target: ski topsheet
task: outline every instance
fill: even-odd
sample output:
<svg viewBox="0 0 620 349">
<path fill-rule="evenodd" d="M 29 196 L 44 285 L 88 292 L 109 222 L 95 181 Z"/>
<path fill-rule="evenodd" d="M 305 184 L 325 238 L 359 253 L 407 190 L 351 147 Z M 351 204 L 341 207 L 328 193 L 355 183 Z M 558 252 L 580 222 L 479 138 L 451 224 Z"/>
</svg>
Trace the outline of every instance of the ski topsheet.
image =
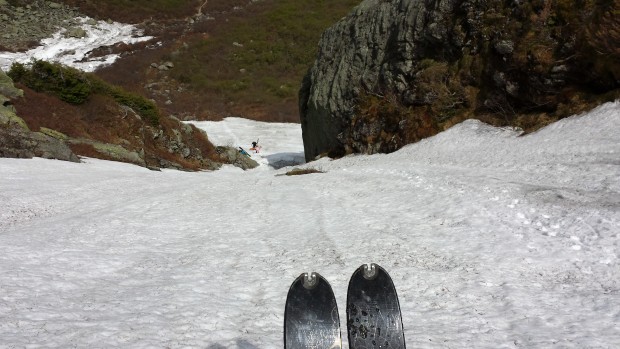
<svg viewBox="0 0 620 349">
<path fill-rule="evenodd" d="M 392 279 L 384 269 L 375 264 L 360 266 L 351 277 L 348 288 L 347 301 L 347 320 L 348 338 L 350 349 L 384 348 L 405 349 L 405 344 L 401 313 L 397 295 Z"/>
<path fill-rule="evenodd" d="M 337 304 L 330 284 L 318 273 L 303 273 L 294 281 L 289 290 L 286 302 L 284 318 L 284 349 L 341 349 L 340 325 Z"/>
</svg>

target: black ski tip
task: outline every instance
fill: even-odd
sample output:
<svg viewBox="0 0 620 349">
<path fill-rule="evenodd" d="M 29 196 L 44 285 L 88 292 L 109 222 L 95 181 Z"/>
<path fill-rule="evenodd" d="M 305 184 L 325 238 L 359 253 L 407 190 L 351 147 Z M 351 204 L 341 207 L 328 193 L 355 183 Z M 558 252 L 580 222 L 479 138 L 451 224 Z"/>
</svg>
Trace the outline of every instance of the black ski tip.
<svg viewBox="0 0 620 349">
<path fill-rule="evenodd" d="M 319 273 L 303 273 L 293 282 L 288 292 L 285 308 L 284 321 L 284 349 L 303 349 L 326 348 L 341 349 L 340 323 L 336 301 L 330 284 Z"/>
<path fill-rule="evenodd" d="M 395 287 L 389 274 L 379 265 L 373 263 L 360 266 L 353 274 L 349 282 L 347 297 L 347 326 L 350 349 L 381 348 L 405 349 L 405 342 L 400 307 Z"/>
</svg>

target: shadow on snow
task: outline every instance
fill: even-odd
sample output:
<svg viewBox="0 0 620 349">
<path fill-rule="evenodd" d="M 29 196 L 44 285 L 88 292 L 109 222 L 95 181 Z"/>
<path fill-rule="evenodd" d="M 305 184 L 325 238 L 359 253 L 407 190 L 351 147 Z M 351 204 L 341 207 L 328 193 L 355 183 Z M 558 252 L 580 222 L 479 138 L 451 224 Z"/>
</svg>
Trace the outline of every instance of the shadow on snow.
<svg viewBox="0 0 620 349">
<path fill-rule="evenodd" d="M 286 153 L 277 153 L 264 156 L 263 158 L 267 160 L 269 166 L 275 169 L 279 169 L 284 167 L 291 166 L 300 165 L 305 163 L 305 159 L 304 152 L 290 152 Z"/>
</svg>

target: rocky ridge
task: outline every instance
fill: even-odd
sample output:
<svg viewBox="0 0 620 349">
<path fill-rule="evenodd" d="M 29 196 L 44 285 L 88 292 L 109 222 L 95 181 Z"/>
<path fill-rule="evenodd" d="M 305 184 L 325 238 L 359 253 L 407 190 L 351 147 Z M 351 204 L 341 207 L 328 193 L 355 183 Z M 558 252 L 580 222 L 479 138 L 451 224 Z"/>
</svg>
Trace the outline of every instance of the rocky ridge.
<svg viewBox="0 0 620 349">
<path fill-rule="evenodd" d="M 0 70 L 0 143 L 0 157 L 26 158 L 39 157 L 80 162 L 77 155 L 130 163 L 156 170 L 162 168 L 171 168 L 181 170 L 215 170 L 225 163 L 248 169 L 258 166 L 255 161 L 239 154 L 234 147 L 213 147 L 209 142 L 204 132 L 173 117 L 165 117 L 157 127 L 144 121 L 140 115 L 130 108 L 99 97 L 88 103 L 88 109 L 95 110 L 94 114 L 84 112 L 79 108 L 61 104 L 52 97 L 37 93 L 27 88 L 23 90 L 15 88 L 10 78 Z M 48 112 L 43 120 L 34 117 L 38 112 L 29 113 L 32 108 L 46 108 Z M 23 118 L 18 115 L 17 110 L 23 111 Z"/>
</svg>

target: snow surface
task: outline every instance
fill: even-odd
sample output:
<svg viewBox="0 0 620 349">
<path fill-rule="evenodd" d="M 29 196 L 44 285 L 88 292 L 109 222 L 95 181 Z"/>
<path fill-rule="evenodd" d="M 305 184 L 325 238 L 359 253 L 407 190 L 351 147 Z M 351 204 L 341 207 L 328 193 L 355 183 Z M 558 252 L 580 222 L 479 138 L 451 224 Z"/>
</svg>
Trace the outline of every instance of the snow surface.
<svg viewBox="0 0 620 349">
<path fill-rule="evenodd" d="M 50 38 L 42 40 L 40 45 L 26 52 L 0 52 L 0 68 L 7 73 L 13 63 L 28 63 L 33 59 L 58 62 L 90 73 L 100 67 L 111 64 L 118 58 L 119 54 L 112 54 L 99 57 L 89 57 L 90 52 L 94 49 L 105 46 L 110 46 L 122 42 L 129 44 L 149 40 L 154 37 L 142 36 L 142 32 L 132 25 L 115 22 L 96 21 L 88 17 L 79 17 L 75 19 L 81 23 L 80 27 L 86 31 L 86 38 L 80 38 L 65 37 L 66 28 L 61 29 Z"/>
<path fill-rule="evenodd" d="M 317 271 L 330 281 L 340 306 L 341 325 L 345 329 L 345 296 L 349 275 L 363 263 L 376 262 L 390 272 L 399 294 L 408 348 L 620 348 L 620 102 L 604 104 L 586 115 L 565 119 L 526 137 L 511 129 L 494 128 L 476 121 L 466 121 L 438 135 L 388 155 L 350 156 L 337 160 L 326 159 L 303 165 L 325 172 L 300 176 L 279 176 L 291 168 L 274 169 L 258 154 L 251 155 L 262 162 L 259 169 L 244 172 L 230 166 L 220 171 L 192 173 L 172 171 L 154 172 L 132 165 L 89 159 L 82 164 L 40 159 L 0 159 L 0 348 L 281 348 L 284 304 L 290 283 L 302 272 Z M 213 140 L 222 139 L 244 147 L 259 136 L 267 157 L 303 152 L 299 124 L 273 126 L 274 134 L 264 135 L 271 125 L 228 118 L 220 123 L 199 123 Z"/>
<path fill-rule="evenodd" d="M 264 123 L 242 118 L 230 117 L 223 122 L 201 121 L 193 121 L 189 122 L 197 127 L 205 130 L 210 141 L 215 144 L 236 147 L 240 146 L 250 153 L 255 153 L 250 150 L 253 141 L 257 141 L 260 147 L 259 155 L 252 158 L 262 165 L 259 169 L 278 169 L 287 166 L 291 166 L 305 163 L 301 128 L 299 124 L 283 123 Z"/>
</svg>

